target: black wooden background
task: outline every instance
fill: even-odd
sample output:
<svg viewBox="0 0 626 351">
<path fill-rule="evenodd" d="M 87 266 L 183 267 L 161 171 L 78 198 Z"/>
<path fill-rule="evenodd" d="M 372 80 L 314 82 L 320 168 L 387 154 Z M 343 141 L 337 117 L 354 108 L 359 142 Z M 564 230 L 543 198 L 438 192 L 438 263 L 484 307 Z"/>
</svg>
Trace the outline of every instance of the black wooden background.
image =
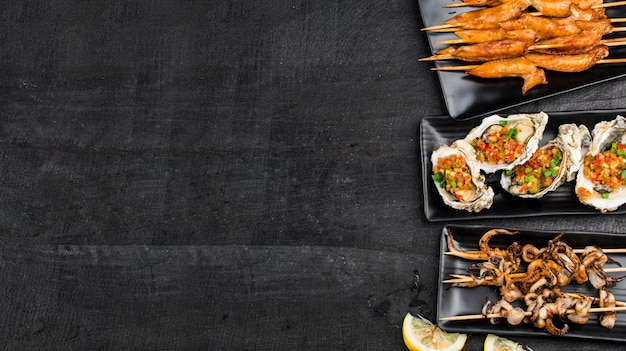
<svg viewBox="0 0 626 351">
<path fill-rule="evenodd" d="M 116 1 L 27 0 L 2 3 L 0 14 L 0 317 L 0 346 L 8 350 L 404 350 L 400 326 L 407 311 L 435 320 L 440 231 L 445 223 L 429 223 L 423 216 L 417 127 L 424 116 L 447 114 L 436 76 L 420 58 L 430 55 L 416 0 Z M 624 108 L 625 82 L 615 81 L 524 105 L 516 110 L 529 112 Z M 624 232 L 624 216 L 565 216 L 471 221 L 466 223 L 539 229 Z M 531 336 L 524 341 L 536 350 L 605 350 L 618 344 Z M 483 335 L 470 335 L 466 350 L 482 350 Z"/>
</svg>

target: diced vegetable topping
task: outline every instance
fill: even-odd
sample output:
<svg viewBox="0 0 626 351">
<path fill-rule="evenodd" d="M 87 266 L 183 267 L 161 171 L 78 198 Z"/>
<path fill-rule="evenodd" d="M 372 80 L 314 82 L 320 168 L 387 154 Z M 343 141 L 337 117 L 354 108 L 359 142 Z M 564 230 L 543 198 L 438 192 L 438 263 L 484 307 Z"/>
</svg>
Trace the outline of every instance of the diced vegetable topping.
<svg viewBox="0 0 626 351">
<path fill-rule="evenodd" d="M 458 201 L 465 201 L 463 195 L 467 193 L 468 190 L 475 190 L 476 188 L 472 181 L 471 174 L 464 157 L 460 155 L 453 155 L 455 154 L 445 157 L 439 158 L 436 165 L 433 166 L 433 173 L 432 178 L 438 186 L 445 189 L 457 197 Z"/>
<path fill-rule="evenodd" d="M 512 176 L 511 184 L 519 186 L 519 194 L 536 194 L 553 183 L 561 168 L 562 153 L 558 146 L 552 146 L 550 147 L 538 149 L 526 163 L 517 166 L 506 175 Z"/>
<path fill-rule="evenodd" d="M 497 125 L 491 127 L 485 135 L 472 141 L 471 143 L 476 153 L 477 160 L 480 162 L 485 162 L 492 164 L 510 163 L 519 158 L 524 150 L 525 145 L 516 143 L 516 137 L 518 129 L 513 127 L 508 126 L 507 121 L 502 121 Z"/>
<path fill-rule="evenodd" d="M 612 143 L 611 148 L 601 153 L 593 155 L 587 155 L 584 160 L 583 170 L 584 176 L 592 181 L 596 185 L 598 189 L 605 189 L 605 191 L 601 191 L 602 198 L 608 198 L 612 189 L 616 189 L 626 185 L 626 145 L 619 143 Z"/>
</svg>

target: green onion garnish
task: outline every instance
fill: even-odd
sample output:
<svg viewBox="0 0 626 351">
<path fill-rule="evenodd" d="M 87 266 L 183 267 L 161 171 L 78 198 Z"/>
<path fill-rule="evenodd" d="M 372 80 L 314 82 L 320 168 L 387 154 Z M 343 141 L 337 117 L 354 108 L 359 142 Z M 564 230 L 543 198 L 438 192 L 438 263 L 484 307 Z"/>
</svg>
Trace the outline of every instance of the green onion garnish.
<svg viewBox="0 0 626 351">
<path fill-rule="evenodd" d="M 508 132 L 505 137 L 505 140 L 508 140 L 515 137 L 517 132 L 517 129 L 515 128 L 511 128 Z"/>
</svg>

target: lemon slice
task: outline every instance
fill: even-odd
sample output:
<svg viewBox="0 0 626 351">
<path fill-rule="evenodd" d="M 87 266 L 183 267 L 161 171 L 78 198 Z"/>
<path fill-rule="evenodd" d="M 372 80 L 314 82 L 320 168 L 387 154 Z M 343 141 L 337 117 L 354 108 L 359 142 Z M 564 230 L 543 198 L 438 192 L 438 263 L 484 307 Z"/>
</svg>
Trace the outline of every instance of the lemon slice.
<svg viewBox="0 0 626 351">
<path fill-rule="evenodd" d="M 520 344 L 509 339 L 505 338 L 492 334 L 488 334 L 485 340 L 484 345 L 484 351 L 525 351 L 530 349 L 525 348 Z"/>
<path fill-rule="evenodd" d="M 426 319 L 420 316 L 413 316 L 408 312 L 403 321 L 403 325 L 402 330 L 404 341 L 409 350 L 414 351 L 428 351 L 432 350 L 445 351 L 458 351 L 463 348 L 467 339 L 467 334 L 453 333 L 446 332 L 435 325 Z"/>
</svg>

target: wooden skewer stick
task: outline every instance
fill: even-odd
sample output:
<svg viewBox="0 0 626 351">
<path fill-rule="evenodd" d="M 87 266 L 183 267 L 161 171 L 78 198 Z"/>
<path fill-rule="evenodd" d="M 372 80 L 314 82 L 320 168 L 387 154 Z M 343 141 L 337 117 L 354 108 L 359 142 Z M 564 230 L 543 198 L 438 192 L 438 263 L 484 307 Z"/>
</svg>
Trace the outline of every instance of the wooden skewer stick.
<svg viewBox="0 0 626 351">
<path fill-rule="evenodd" d="M 618 1 L 603 3 L 591 6 L 591 9 L 593 9 L 611 7 L 626 5 L 626 0 L 622 1 Z M 427 31 L 435 29 L 453 28 L 458 27 L 453 25 L 447 24 L 441 24 L 439 25 L 431 26 L 420 29 L 423 31 Z M 542 14 L 538 12 L 530 13 L 532 15 L 538 16 L 542 15 Z M 465 5 L 460 5 L 461 3 L 457 4 L 454 4 L 454 7 L 464 6 Z"/>
<path fill-rule="evenodd" d="M 580 293 L 577 293 L 563 292 L 563 294 L 567 295 L 567 296 L 580 299 L 582 297 Z M 600 299 L 601 298 L 597 297 L 586 295 L 588 297 L 592 299 L 592 301 L 596 303 L 600 301 Z M 615 301 L 616 306 L 626 306 L 626 302 L 619 301 Z"/>
<path fill-rule="evenodd" d="M 457 28 L 457 26 L 448 24 L 439 24 L 441 25 L 437 25 L 426 27 L 421 29 L 421 31 L 429 31 L 443 29 L 453 28 Z"/>
<path fill-rule="evenodd" d="M 458 66 L 454 66 L 434 67 L 429 70 L 438 71 L 466 71 L 470 70 L 479 66 L 480 65 L 462 65 Z M 448 252 L 444 252 L 443 254 L 449 255 L 453 255 L 452 253 Z"/>
<path fill-rule="evenodd" d="M 473 65 L 444 66 L 440 67 L 433 67 L 429 70 L 436 71 L 464 71 L 469 70 L 475 68 L 479 66 L 477 63 Z M 419 61 L 430 61 L 451 60 L 456 58 L 452 55 L 435 55 L 428 57 L 419 59 Z M 605 64 L 622 63 L 626 63 L 626 58 L 618 58 L 614 59 L 606 59 L 598 60 L 595 64 Z M 611 46 L 626 45 L 626 41 L 618 43 L 617 42 L 613 43 L 610 42 L 604 45 Z M 626 253 L 626 249 L 624 251 L 616 252 L 612 253 Z M 443 254 L 454 255 L 451 253 L 447 252 L 443 252 Z M 470 254 L 473 252 L 469 252 Z"/>
<path fill-rule="evenodd" d="M 450 276 L 457 278 L 464 278 L 468 276 L 457 274 L 450 274 Z"/>
<path fill-rule="evenodd" d="M 614 38 L 610 39 L 604 39 L 600 41 L 600 44 L 604 44 L 608 46 L 626 45 L 626 38 Z M 557 48 L 561 47 L 569 44 L 537 44 L 529 47 L 528 46 L 528 50 L 546 49 Z M 457 44 L 465 44 L 466 42 L 462 39 L 451 39 L 437 42 L 434 44 L 452 45 Z M 622 29 L 618 31 L 626 31 L 626 27 L 617 27 Z"/>
<path fill-rule="evenodd" d="M 614 2 L 609 2 L 598 4 L 591 6 L 592 9 L 602 8 L 619 6 L 626 5 L 626 1 L 612 1 Z"/>
<path fill-rule="evenodd" d="M 600 44 L 603 44 L 607 46 L 615 46 L 626 45 L 626 38 L 614 38 L 612 39 L 605 39 L 601 40 Z"/>
<path fill-rule="evenodd" d="M 429 30 L 434 33 L 452 33 L 463 29 L 464 28 L 448 25 L 440 25 L 439 28 L 431 29 L 427 29 L 433 27 L 428 27 L 421 30 Z M 626 27 L 613 27 L 611 33 L 620 32 L 626 31 Z M 626 18 L 618 18 L 609 20 L 613 23 L 622 23 L 626 22 Z M 538 16 L 542 13 L 538 13 L 530 13 L 530 15 L 534 15 Z"/>
<path fill-rule="evenodd" d="M 556 49 L 568 46 L 568 44 L 558 44 L 539 44 L 528 46 L 528 50 L 535 50 Z M 600 40 L 599 44 L 603 44 L 609 46 L 626 45 L 626 38 L 616 38 L 612 39 L 606 39 Z"/>
<path fill-rule="evenodd" d="M 626 248 L 608 248 L 604 249 L 603 247 L 602 252 L 607 253 L 626 253 Z M 573 249 L 573 253 L 580 254 L 584 252 L 584 249 Z M 479 254 L 483 252 L 481 251 L 464 251 L 467 253 L 471 255 L 472 254 Z M 450 255 L 454 256 L 455 254 L 451 252 L 447 251 L 445 252 L 441 252 L 446 255 Z M 476 65 L 472 65 L 474 66 L 466 66 L 469 67 L 474 68 L 478 66 Z M 603 60 L 598 61 L 598 62 L 602 61 L 606 61 L 607 59 Z M 613 59 L 616 60 L 623 60 L 621 59 Z M 619 61 L 622 62 L 626 62 L 626 61 Z M 456 66 L 454 67 L 458 67 L 460 66 Z"/>
<path fill-rule="evenodd" d="M 436 71 L 465 71 L 470 70 L 479 66 L 480 65 L 461 65 L 457 66 L 450 66 L 434 67 L 429 70 Z M 617 58 L 615 59 L 603 59 L 596 62 L 596 64 L 607 64 L 626 63 L 626 58 Z M 626 251 L 614 251 L 611 253 L 622 253 L 626 252 Z M 443 252 L 443 254 L 450 255 L 455 255 L 448 252 Z M 605 249 L 604 251 L 608 253 Z"/>
<path fill-rule="evenodd" d="M 490 318 L 501 318 L 503 315 L 497 314 L 490 314 L 486 315 L 480 314 L 445 317 L 440 318 L 439 320 L 446 321 L 455 321 L 474 320 Z M 626 306 L 621 306 L 617 307 L 592 308 L 588 311 L 591 313 L 614 312 L 621 311 L 626 311 Z M 570 314 L 575 313 L 575 310 L 571 309 L 565 313 Z M 525 316 L 531 316 L 533 312 L 525 312 Z"/>
<path fill-rule="evenodd" d="M 453 8 L 469 6 L 476 6 L 474 5 L 469 5 L 463 2 L 459 3 L 456 3 L 448 4 L 441 6 L 444 8 Z"/>
<path fill-rule="evenodd" d="M 461 30 L 463 30 L 463 28 L 457 27 L 451 27 L 449 28 L 443 28 L 439 29 L 431 30 L 431 32 L 436 33 L 452 33 Z"/>
<path fill-rule="evenodd" d="M 463 283 L 472 282 L 474 279 L 470 276 L 454 274 L 449 274 L 454 278 L 452 279 L 445 280 L 441 283 Z M 626 267 L 620 267 L 616 268 L 605 268 L 604 271 L 608 273 L 626 272 Z M 508 275 L 509 278 L 520 278 L 524 276 L 525 272 L 519 272 L 517 273 L 513 273 Z M 486 277 L 485 280 L 489 281 L 494 279 L 492 277 Z"/>
<path fill-rule="evenodd" d="M 441 60 L 454 59 L 455 57 L 451 55 L 435 55 L 428 57 L 419 59 L 419 61 L 436 61 Z"/>
<path fill-rule="evenodd" d="M 451 39 L 449 40 L 445 40 L 436 42 L 433 44 L 448 45 L 461 44 L 465 44 L 465 41 L 462 39 Z"/>
<path fill-rule="evenodd" d="M 435 42 L 433 44 L 444 45 L 469 44 L 464 40 L 459 38 L 455 39 L 444 40 Z M 623 32 L 626 31 L 626 26 L 622 27 L 613 27 L 611 33 L 619 32 Z M 619 42 L 617 41 L 626 42 L 626 38 L 614 38 L 612 39 L 604 39 L 603 41 L 612 41 Z M 626 18 L 623 18 L 624 22 L 626 22 Z M 547 47 L 545 48 L 549 48 L 551 47 Z"/>
<path fill-rule="evenodd" d="M 618 58 L 614 59 L 606 59 L 600 60 L 596 63 L 608 64 L 613 63 L 626 63 L 626 58 Z"/>
<path fill-rule="evenodd" d="M 611 39 L 605 39 L 601 40 L 601 44 L 614 43 L 626 43 L 626 38 L 613 38 Z"/>
<path fill-rule="evenodd" d="M 590 8 L 594 9 L 597 8 L 612 7 L 617 6 L 626 5 L 626 1 L 618 1 L 614 2 L 611 2 L 594 5 Z M 467 4 L 464 2 L 459 2 L 461 3 L 456 3 L 448 4 L 441 6 L 444 8 L 455 8 L 469 6 L 474 6 L 476 5 Z M 541 15 L 541 13 L 537 12 L 531 14 L 535 15 L 536 14 Z M 475 6 L 478 7 L 486 7 L 484 6 Z"/>
<path fill-rule="evenodd" d="M 581 294 L 577 293 L 574 293 L 564 292 L 565 295 L 576 298 L 582 298 Z M 626 302 L 618 301 L 615 302 L 616 306 L 626 306 Z M 594 302 L 599 302 L 600 299 L 597 297 L 595 297 L 587 295 L 587 297 L 591 298 L 593 301 Z"/>
</svg>

